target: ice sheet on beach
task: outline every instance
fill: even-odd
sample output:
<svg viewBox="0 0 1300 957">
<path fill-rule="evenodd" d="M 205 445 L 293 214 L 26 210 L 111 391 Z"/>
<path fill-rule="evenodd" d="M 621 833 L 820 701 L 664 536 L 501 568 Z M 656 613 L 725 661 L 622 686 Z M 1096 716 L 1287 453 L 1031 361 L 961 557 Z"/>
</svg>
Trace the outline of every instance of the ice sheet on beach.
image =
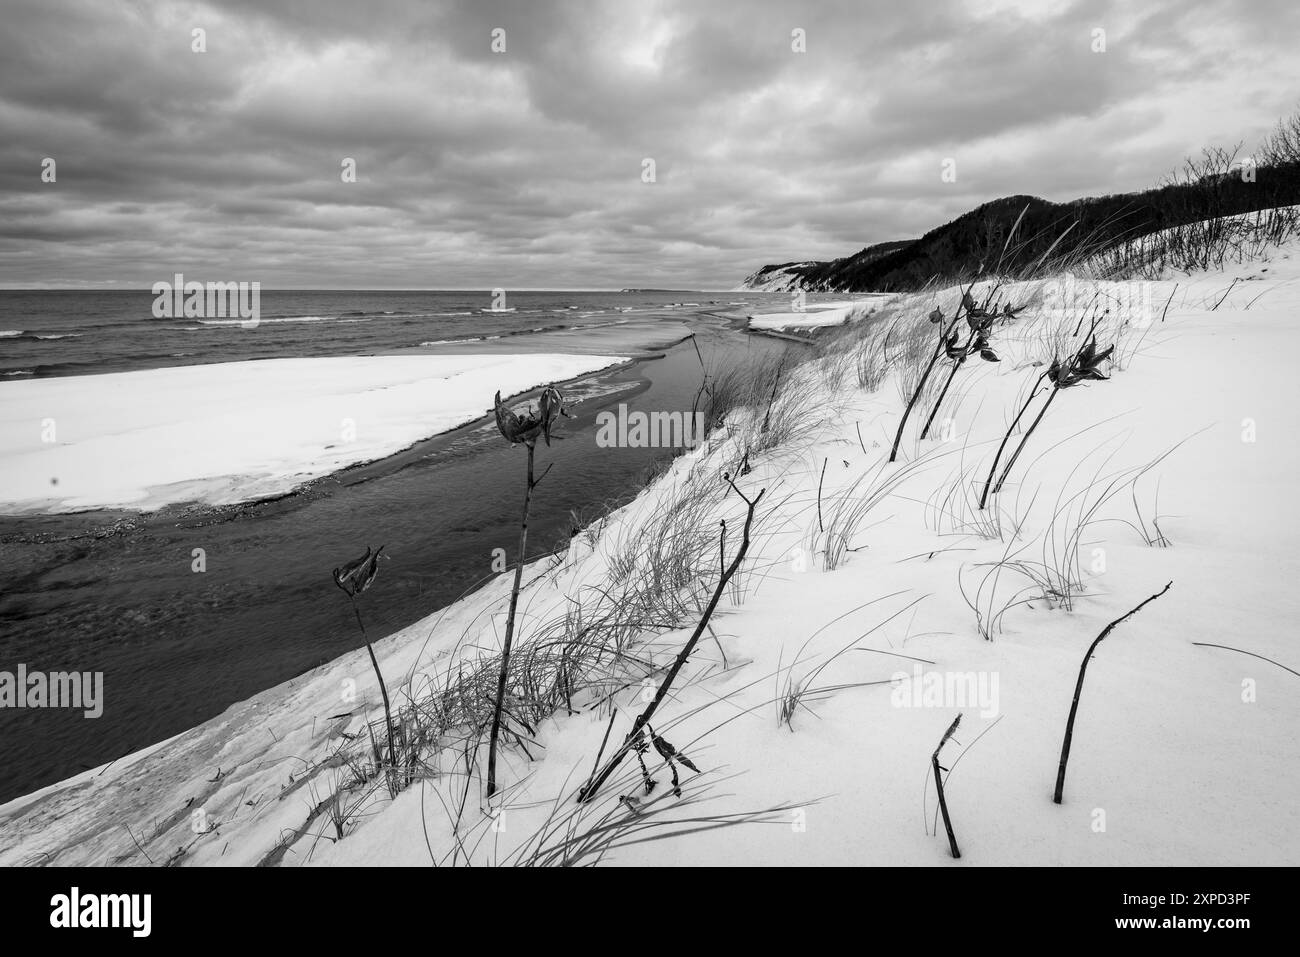
<svg viewBox="0 0 1300 957">
<path fill-rule="evenodd" d="M 886 293 L 847 301 L 820 303 L 808 303 L 803 311 L 761 314 L 757 314 L 749 318 L 749 328 L 759 330 L 778 330 L 805 329 L 827 327 L 862 318 L 875 312 L 894 297 Z"/>
<path fill-rule="evenodd" d="M 376 460 L 485 414 L 498 388 L 505 397 L 551 381 L 564 381 L 626 360 L 616 356 L 533 354 L 529 355 L 441 355 L 302 358 L 211 364 L 88 376 L 40 379 L 0 384 L 0 510 L 7 512 L 50 512 L 119 507 L 146 510 L 181 502 L 228 504 L 281 494 L 304 482 L 357 463 Z"/>
</svg>

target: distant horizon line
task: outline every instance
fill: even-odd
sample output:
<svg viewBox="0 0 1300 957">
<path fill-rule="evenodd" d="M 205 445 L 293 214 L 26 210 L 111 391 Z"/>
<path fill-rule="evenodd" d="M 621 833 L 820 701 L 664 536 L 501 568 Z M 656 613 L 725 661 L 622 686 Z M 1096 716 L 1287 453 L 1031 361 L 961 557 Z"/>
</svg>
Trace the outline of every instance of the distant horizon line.
<svg viewBox="0 0 1300 957">
<path fill-rule="evenodd" d="M 651 287 L 647 286 L 603 287 L 380 287 L 260 286 L 262 290 L 268 292 L 476 292 L 490 296 L 495 288 L 505 288 L 507 293 L 546 292 L 584 292 L 617 293 L 628 291 L 639 292 L 677 292 L 710 293 L 746 291 L 751 292 L 762 290 L 738 290 L 734 288 Z M 151 286 L 96 285 L 46 286 L 11 286 L 0 282 L 0 292 L 73 291 L 104 291 L 153 293 Z"/>
</svg>

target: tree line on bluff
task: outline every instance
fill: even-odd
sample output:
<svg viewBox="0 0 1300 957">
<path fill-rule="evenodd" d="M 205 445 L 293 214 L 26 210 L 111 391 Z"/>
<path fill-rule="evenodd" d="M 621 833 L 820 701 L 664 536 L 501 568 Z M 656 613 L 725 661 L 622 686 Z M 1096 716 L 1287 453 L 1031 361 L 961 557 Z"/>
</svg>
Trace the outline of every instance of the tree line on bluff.
<svg viewBox="0 0 1300 957">
<path fill-rule="evenodd" d="M 912 241 L 896 241 L 872 245 L 850 256 L 826 262 L 794 262 L 764 267 L 754 278 L 760 281 L 776 272 L 795 279 L 808 291 L 881 292 L 916 290 L 928 282 L 959 283 L 976 275 L 989 250 L 1000 248 L 1014 222 L 1021 220 L 1015 245 L 1007 250 L 1003 268 L 1009 273 L 1031 267 L 1048 254 L 1059 264 L 1075 261 L 1152 233 L 1213 218 L 1300 204 L 1300 114 L 1281 121 L 1253 156 L 1243 157 L 1239 148 L 1207 148 L 1150 190 L 1057 203 L 1026 195 L 1007 196 L 982 205 Z"/>
</svg>

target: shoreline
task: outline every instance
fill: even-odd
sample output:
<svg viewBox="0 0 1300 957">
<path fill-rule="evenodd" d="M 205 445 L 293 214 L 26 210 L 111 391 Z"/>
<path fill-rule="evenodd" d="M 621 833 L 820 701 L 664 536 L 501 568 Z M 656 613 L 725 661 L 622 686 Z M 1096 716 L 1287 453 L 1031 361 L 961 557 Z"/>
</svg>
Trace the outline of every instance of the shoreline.
<svg viewBox="0 0 1300 957">
<path fill-rule="evenodd" d="M 552 381 L 575 382 L 628 361 L 628 356 L 518 352 L 399 356 L 383 355 L 319 358 L 288 358 L 77 377 L 75 387 L 51 379 L 10 384 L 0 431 L 6 477 L 0 486 L 5 516 L 65 514 L 96 511 L 154 513 L 171 506 L 180 511 L 195 504 L 217 507 L 275 498 L 353 465 L 377 461 L 481 417 L 481 407 L 471 398 L 495 385 L 523 395 Z"/>
<path fill-rule="evenodd" d="M 333 471 L 307 479 L 287 490 L 229 503 L 206 503 L 198 499 L 164 503 L 151 507 L 95 507 L 54 511 L 44 510 L 0 511 L 0 541 L 29 541 L 21 537 L 15 539 L 5 524 L 37 519 L 55 521 L 78 518 L 98 518 L 82 536 L 96 536 L 100 532 L 139 519 L 170 520 L 196 517 L 217 518 L 229 514 L 232 518 L 241 512 L 310 494 L 314 488 L 329 482 L 355 484 L 343 481 L 354 473 L 378 469 L 382 475 L 401 467 L 400 462 L 413 452 L 440 439 L 446 439 L 479 428 L 493 420 L 493 413 L 489 410 L 482 415 L 415 440 L 406 446 L 378 457 L 345 465 Z M 662 352 L 622 359 L 606 367 L 550 383 L 562 387 L 634 369 L 640 364 L 664 356 Z M 511 403 L 538 396 L 546 385 L 536 385 L 502 398 Z"/>
</svg>

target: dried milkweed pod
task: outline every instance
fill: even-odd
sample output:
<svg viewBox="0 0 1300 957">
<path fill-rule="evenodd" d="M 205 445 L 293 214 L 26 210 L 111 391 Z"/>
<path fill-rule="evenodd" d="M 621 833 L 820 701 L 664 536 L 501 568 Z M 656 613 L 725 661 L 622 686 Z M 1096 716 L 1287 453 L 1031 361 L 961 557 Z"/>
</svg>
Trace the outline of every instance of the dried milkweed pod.
<svg viewBox="0 0 1300 957">
<path fill-rule="evenodd" d="M 1080 379 L 1087 379 L 1106 380 L 1107 376 L 1103 375 L 1098 368 L 1100 363 L 1108 358 L 1113 352 L 1115 348 L 1113 344 L 1099 353 L 1096 348 L 1096 340 L 1095 335 L 1080 351 L 1075 363 L 1074 370 L 1076 376 Z"/>
<path fill-rule="evenodd" d="M 364 555 L 333 570 L 334 582 L 352 598 L 365 591 L 374 580 L 377 574 L 379 557 L 385 546 L 381 545 L 374 551 L 368 546 Z"/>
<path fill-rule="evenodd" d="M 551 428 L 554 421 L 558 416 L 568 416 L 563 404 L 563 397 L 559 390 L 552 385 L 543 390 L 539 402 L 543 436 L 548 446 L 550 445 Z"/>
<path fill-rule="evenodd" d="M 1067 363 L 1063 364 L 1055 358 L 1047 373 L 1048 378 L 1059 388 L 1069 388 L 1085 380 L 1105 381 L 1109 378 L 1100 371 L 1100 363 L 1108 358 L 1114 350 L 1114 344 L 1098 353 L 1094 335 Z"/>
<path fill-rule="evenodd" d="M 546 387 L 541 393 L 538 409 L 529 408 L 527 414 L 522 416 L 505 406 L 498 391 L 495 396 L 494 409 L 497 426 L 504 438 L 512 444 L 523 443 L 531 446 L 540 434 L 550 445 L 551 429 L 556 418 L 569 415 L 564 408 L 563 397 L 557 388 L 552 385 Z"/>
<path fill-rule="evenodd" d="M 332 570 L 335 584 L 348 595 L 374 670 L 382 696 L 387 734 L 387 747 L 390 770 L 389 785 L 390 792 L 395 797 L 399 786 L 395 775 L 397 767 L 395 726 L 393 720 L 390 700 L 380 667 L 367 634 L 356 598 L 372 584 L 377 575 L 379 558 L 385 546 L 381 545 L 376 550 L 368 546 L 365 555 Z"/>
<path fill-rule="evenodd" d="M 653 728 L 647 724 L 652 742 L 656 750 L 668 763 L 672 779 L 672 793 L 678 797 L 683 796 L 677 766 L 678 762 L 697 774 L 699 770 L 690 759 L 680 752 L 670 743 L 655 733 Z"/>
<path fill-rule="evenodd" d="M 978 308 L 974 310 L 968 311 L 967 318 L 968 325 L 973 332 L 980 333 L 989 330 L 993 325 L 998 315 L 996 311 L 990 312 Z"/>
<path fill-rule="evenodd" d="M 989 362 L 998 362 L 1000 359 L 990 346 L 987 336 L 983 331 L 976 335 L 971 347 L 971 351 L 979 354 L 982 359 Z"/>
</svg>

